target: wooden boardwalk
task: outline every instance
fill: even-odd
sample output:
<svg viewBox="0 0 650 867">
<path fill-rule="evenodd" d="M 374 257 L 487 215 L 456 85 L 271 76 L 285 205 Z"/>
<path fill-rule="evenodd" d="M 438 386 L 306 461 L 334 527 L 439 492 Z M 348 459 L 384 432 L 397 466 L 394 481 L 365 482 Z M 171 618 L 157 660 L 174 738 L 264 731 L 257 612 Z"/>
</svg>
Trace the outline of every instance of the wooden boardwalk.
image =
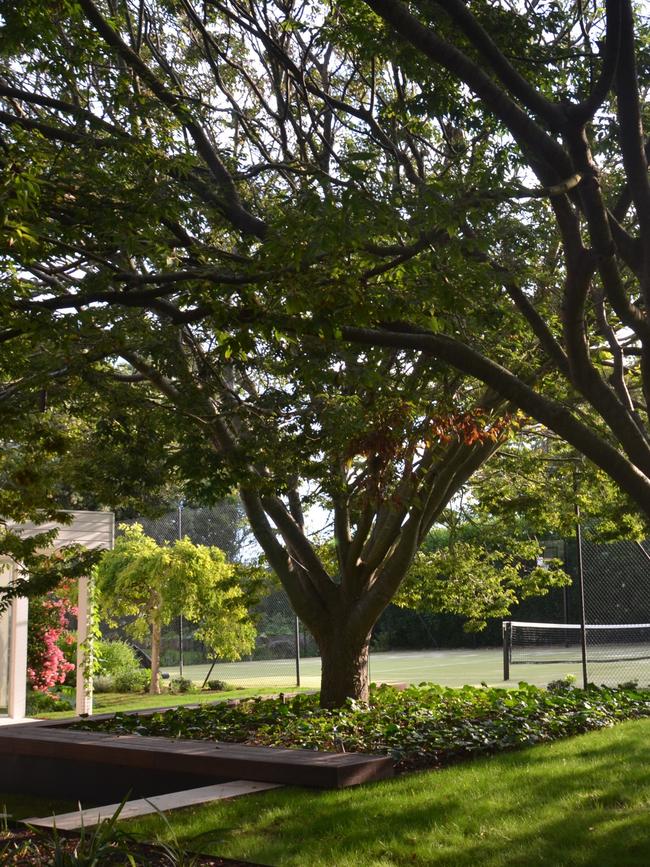
<svg viewBox="0 0 650 867">
<path fill-rule="evenodd" d="M 88 799 L 96 791 L 100 803 L 105 803 L 105 792 L 122 789 L 142 796 L 234 780 L 242 780 L 322 788 L 343 788 L 393 776 L 393 760 L 387 757 L 352 753 L 335 753 L 202 741 L 72 730 L 45 721 L 4 727 L 0 732 L 0 790 L 8 791 L 70 793 Z"/>
</svg>

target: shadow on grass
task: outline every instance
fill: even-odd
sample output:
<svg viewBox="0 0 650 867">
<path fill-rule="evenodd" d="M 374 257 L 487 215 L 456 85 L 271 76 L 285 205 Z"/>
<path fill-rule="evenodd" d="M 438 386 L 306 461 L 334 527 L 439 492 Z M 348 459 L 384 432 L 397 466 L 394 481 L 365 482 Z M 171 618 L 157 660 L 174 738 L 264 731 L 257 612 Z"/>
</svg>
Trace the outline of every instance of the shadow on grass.
<svg viewBox="0 0 650 867">
<path fill-rule="evenodd" d="M 245 858 L 269 865 L 364 867 L 375 865 L 444 865 L 448 867 L 474 867 L 478 865 L 531 865 L 621 867 L 650 864 L 650 769 L 647 763 L 650 719 L 542 746 L 463 764 L 442 771 L 411 774 L 387 782 L 336 792 L 313 792 L 296 789 L 279 790 L 244 799 L 171 814 L 168 819 L 184 845 L 206 853 Z M 158 830 L 152 820 L 139 826 L 148 837 Z"/>
</svg>

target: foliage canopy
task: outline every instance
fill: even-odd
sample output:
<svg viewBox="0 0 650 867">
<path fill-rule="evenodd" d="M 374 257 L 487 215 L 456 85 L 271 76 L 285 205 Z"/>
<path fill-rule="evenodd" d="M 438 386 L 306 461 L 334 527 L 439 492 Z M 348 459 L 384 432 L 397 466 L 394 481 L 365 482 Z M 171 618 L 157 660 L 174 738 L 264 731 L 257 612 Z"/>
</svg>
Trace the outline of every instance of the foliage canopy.
<svg viewBox="0 0 650 867">
<path fill-rule="evenodd" d="M 646 514 L 650 514 L 650 440 L 647 429 L 650 202 L 641 95 L 648 82 L 647 21 L 625 0 L 593 5 L 441 0 L 426 4 L 396 0 L 343 0 L 339 4 L 104 0 L 4 1 L 1 97 L 3 203 L 2 407 L 22 419 L 48 398 L 73 410 L 74 388 L 86 388 L 105 418 L 118 408 L 129 438 L 142 415 L 165 457 L 195 495 L 208 500 L 238 485 L 257 540 L 323 652 L 325 703 L 366 694 L 365 654 L 372 625 L 399 587 L 423 538 L 458 489 L 520 425 L 519 409 L 552 430 L 610 475 Z M 338 566 L 328 573 L 304 529 L 303 506 L 319 496 L 333 514 Z"/>
<path fill-rule="evenodd" d="M 98 593 L 98 609 L 102 618 L 115 625 L 119 617 L 131 618 L 127 628 L 136 638 L 145 638 L 150 634 L 152 639 L 151 692 L 159 691 L 158 677 L 161 628 L 180 614 L 196 624 L 195 634 L 215 656 L 237 660 L 252 649 L 256 633 L 248 615 L 248 598 L 234 575 L 235 570 L 218 548 L 195 545 L 186 537 L 171 544 L 160 545 L 144 534 L 141 525 L 121 525 L 122 533 L 117 539 L 113 550 L 105 552 L 95 569 Z"/>
</svg>

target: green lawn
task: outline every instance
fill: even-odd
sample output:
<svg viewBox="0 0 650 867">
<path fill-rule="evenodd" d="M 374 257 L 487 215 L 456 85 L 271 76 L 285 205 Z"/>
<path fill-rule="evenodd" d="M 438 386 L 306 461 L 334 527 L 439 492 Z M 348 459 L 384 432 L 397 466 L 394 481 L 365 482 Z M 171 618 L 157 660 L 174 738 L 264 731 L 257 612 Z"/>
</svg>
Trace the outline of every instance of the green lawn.
<svg viewBox="0 0 650 867">
<path fill-rule="evenodd" d="M 95 694 L 93 703 L 94 713 L 98 714 L 120 712 L 131 710 L 142 710 L 154 708 L 168 708 L 186 705 L 202 704 L 210 702 L 264 695 L 273 695 L 278 693 L 278 689 L 259 687 L 251 687 L 218 692 L 212 691 L 171 694 L 164 692 L 159 695 L 141 694 L 105 693 Z M 70 709 L 62 712 L 46 712 L 33 714 L 36 718 L 45 719 L 63 719 L 76 716 L 74 709 Z M 294 688 L 286 691 L 292 693 L 305 691 L 304 687 L 300 689 Z"/>
<path fill-rule="evenodd" d="M 70 799 L 57 799 L 53 797 L 10 793 L 4 793 L 0 791 L 0 813 L 12 820 L 19 820 L 27 818 L 44 817 L 50 816 L 54 813 L 62 813 L 74 811 L 78 808 L 78 803 Z M 0 819 L 0 830 L 3 823 Z"/>
<path fill-rule="evenodd" d="M 443 865 L 447 867 L 534 865 L 611 867 L 646 866 L 650 861 L 650 766 L 649 759 L 650 719 L 625 723 L 610 729 L 436 771 L 406 775 L 390 781 L 349 790 L 324 792 L 283 789 L 228 802 L 168 814 L 169 823 L 181 843 L 199 851 L 255 861 L 263 864 L 320 867 L 405 867 L 409 865 Z M 148 838 L 170 836 L 158 817 L 124 824 Z"/>
<path fill-rule="evenodd" d="M 370 674 L 373 681 L 418 683 L 431 682 L 446 686 L 478 685 L 483 682 L 496 686 L 515 686 L 520 680 L 541 686 L 572 673 L 581 683 L 580 664 L 542 664 L 516 665 L 511 668 L 511 681 L 503 682 L 502 650 L 492 648 L 414 651 L 372 652 L 370 660 Z M 239 688 L 231 692 L 187 694 L 172 696 L 152 697 L 145 695 L 95 694 L 94 712 L 103 713 L 200 703 L 218 698 L 242 698 L 247 696 L 296 691 L 295 662 L 292 658 L 251 662 L 221 663 L 215 666 L 211 676 Z M 301 689 L 318 689 L 320 685 L 320 658 L 308 657 L 301 661 Z M 616 683 L 629 677 L 611 677 L 611 666 L 593 664 L 590 668 L 590 677 L 595 683 L 611 682 Z M 184 676 L 200 685 L 211 668 L 207 665 L 184 666 Z M 650 684 L 650 661 L 635 661 L 634 678 L 643 686 Z M 61 718 L 74 715 L 70 713 L 36 713 L 39 718 Z M 178 669 L 166 667 L 172 678 L 178 676 Z"/>
<path fill-rule="evenodd" d="M 555 664 L 544 663 L 511 665 L 511 680 L 505 685 L 503 679 L 503 654 L 500 648 L 452 649 L 437 650 L 370 652 L 370 678 L 375 681 L 419 683 L 431 682 L 446 686 L 479 685 L 482 681 L 495 686 L 514 686 L 521 681 L 541 686 L 572 673 L 581 682 L 581 667 L 578 661 Z M 222 663 L 215 666 L 211 676 L 237 686 L 291 689 L 295 687 L 295 659 L 280 660 Z M 592 682 L 615 685 L 622 681 L 635 680 L 643 687 L 650 685 L 650 660 L 634 660 L 633 663 L 618 664 L 590 663 L 588 676 Z M 320 659 L 315 656 L 301 659 L 301 685 L 317 690 L 320 685 Z M 210 669 L 209 665 L 185 665 L 184 676 L 201 683 Z M 172 678 L 178 676 L 178 668 L 166 667 Z"/>
</svg>

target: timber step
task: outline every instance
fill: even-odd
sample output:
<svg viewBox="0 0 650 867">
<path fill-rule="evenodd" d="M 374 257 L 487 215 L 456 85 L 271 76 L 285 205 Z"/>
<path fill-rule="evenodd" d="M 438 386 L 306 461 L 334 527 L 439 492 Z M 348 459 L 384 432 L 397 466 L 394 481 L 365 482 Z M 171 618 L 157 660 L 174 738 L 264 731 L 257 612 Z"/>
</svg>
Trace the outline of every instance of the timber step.
<svg viewBox="0 0 650 867">
<path fill-rule="evenodd" d="M 159 786 L 174 779 L 180 783 L 176 788 L 191 788 L 205 783 L 244 780 L 321 788 L 341 788 L 386 778 L 394 775 L 393 762 L 389 757 L 352 753 L 338 753 L 215 742 L 71 730 L 56 726 L 26 724 L 3 728 L 0 734 L 1 777 L 0 790 L 25 791 L 25 774 L 49 789 L 47 777 L 58 777 L 60 786 L 65 785 L 66 775 L 81 784 L 84 777 L 93 777 L 96 789 L 101 790 L 101 782 L 118 784 L 121 777 L 131 784 L 127 788 L 146 796 L 170 789 L 169 784 L 161 790 Z"/>
</svg>

